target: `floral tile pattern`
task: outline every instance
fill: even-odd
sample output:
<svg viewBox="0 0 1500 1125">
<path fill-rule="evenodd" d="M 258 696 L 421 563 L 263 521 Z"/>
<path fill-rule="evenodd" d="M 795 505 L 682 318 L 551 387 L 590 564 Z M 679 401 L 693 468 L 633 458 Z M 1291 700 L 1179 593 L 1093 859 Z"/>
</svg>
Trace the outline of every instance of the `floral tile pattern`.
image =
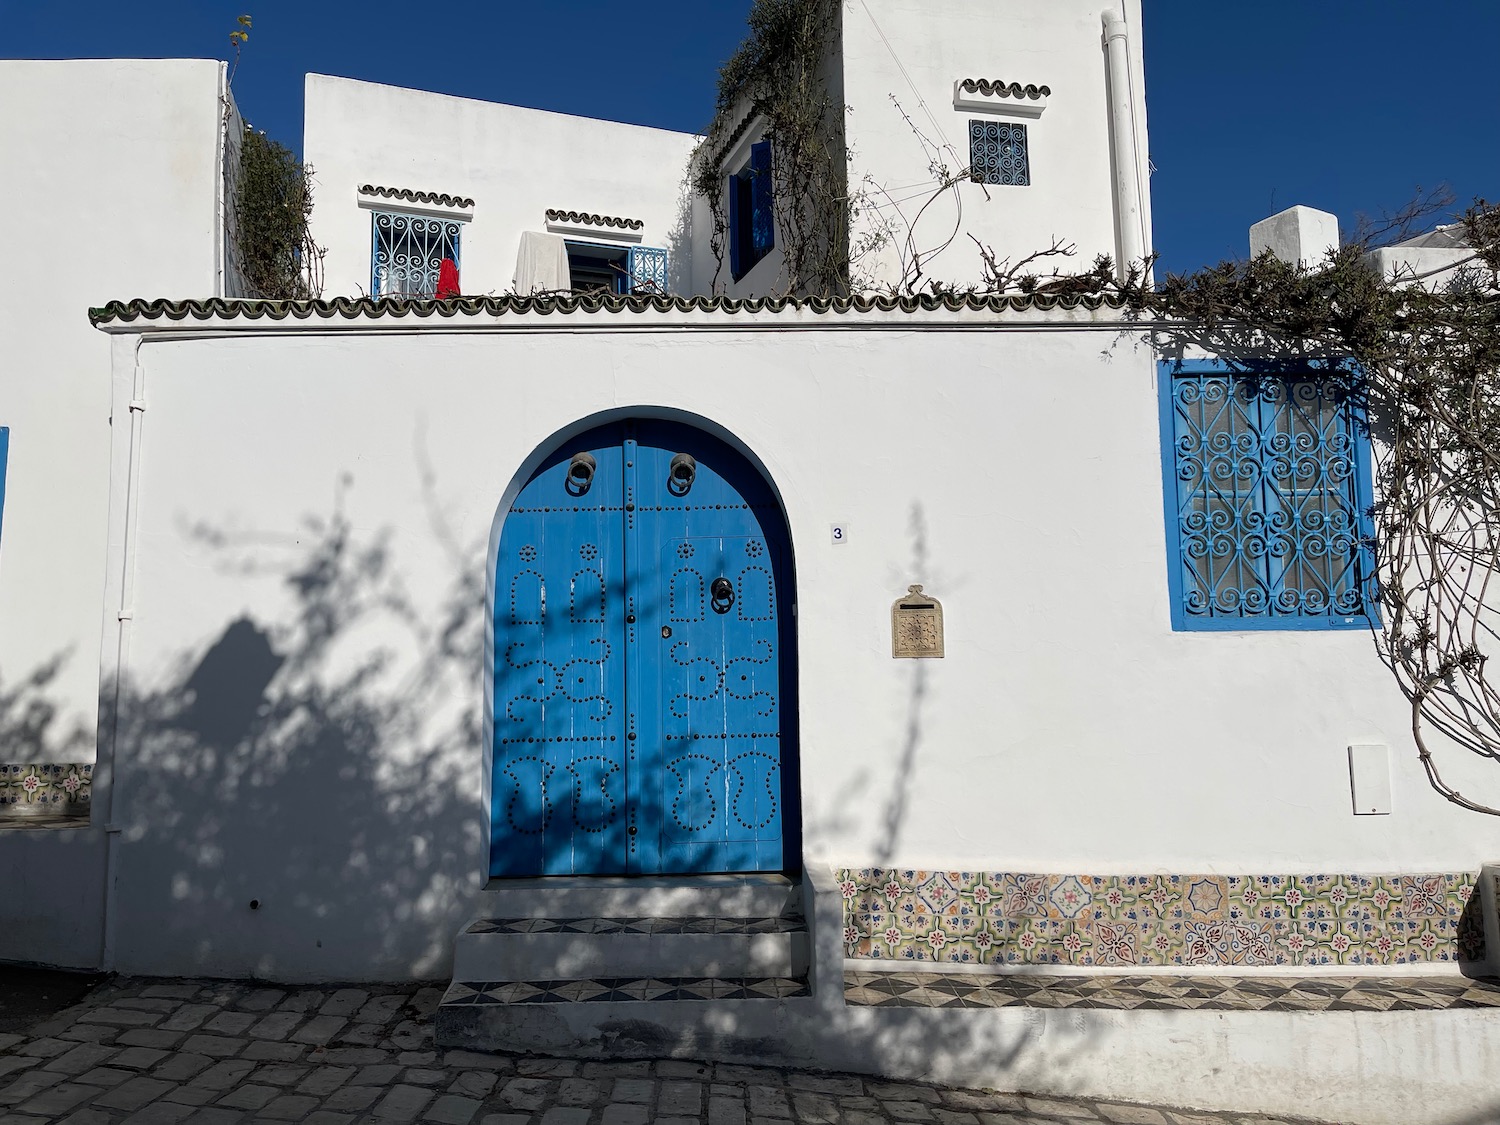
<svg viewBox="0 0 1500 1125">
<path fill-rule="evenodd" d="M 1135 875 L 1107 876 L 871 869 L 839 871 L 837 875 L 844 904 L 846 953 L 849 958 L 948 963 L 1120 967 L 1382 966 L 1413 963 L 1472 962 L 1484 959 L 1484 939 L 1474 875 L 1455 873 L 1391 875 Z"/>
<path fill-rule="evenodd" d="M 90 810 L 93 765 L 76 763 L 56 764 L 0 764 L 0 823 L 31 817 L 70 817 L 87 818 Z"/>
</svg>

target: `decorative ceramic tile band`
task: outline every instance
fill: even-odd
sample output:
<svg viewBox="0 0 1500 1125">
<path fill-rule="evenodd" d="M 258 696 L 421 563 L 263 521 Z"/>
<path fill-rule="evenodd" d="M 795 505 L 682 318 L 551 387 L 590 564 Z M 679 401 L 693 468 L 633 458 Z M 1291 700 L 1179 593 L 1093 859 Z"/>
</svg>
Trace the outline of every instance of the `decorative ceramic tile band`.
<svg viewBox="0 0 1500 1125">
<path fill-rule="evenodd" d="M 0 822 L 33 817 L 69 817 L 88 818 L 90 809 L 93 764 L 66 763 L 62 764 L 0 764 Z"/>
<path fill-rule="evenodd" d="M 845 917 L 845 947 L 848 958 L 982 964 L 1166 967 L 1367 966 L 1484 960 L 1484 937 L 1474 876 L 1454 873 L 1395 875 L 1161 875 L 1099 876 L 866 869 L 838 872 Z"/>
<path fill-rule="evenodd" d="M 1392 1011 L 1500 1008 L 1500 983 L 1456 977 L 1284 977 L 1152 976 L 962 975 L 926 972 L 876 972 L 853 970 L 845 973 L 845 1002 L 854 1006 L 980 1008 L 1005 1007 L 1052 1008 L 1095 1008 L 1125 1010 L 1328 1011 Z"/>
</svg>

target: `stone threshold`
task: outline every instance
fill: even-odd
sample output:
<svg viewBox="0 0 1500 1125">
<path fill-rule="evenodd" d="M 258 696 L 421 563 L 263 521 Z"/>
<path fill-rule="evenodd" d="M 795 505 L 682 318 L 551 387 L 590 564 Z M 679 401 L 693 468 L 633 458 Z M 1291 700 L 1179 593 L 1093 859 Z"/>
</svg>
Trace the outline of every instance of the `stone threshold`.
<svg viewBox="0 0 1500 1125">
<path fill-rule="evenodd" d="M 1118 975 L 1064 976 L 1039 974 L 979 976 L 921 972 L 880 972 L 845 970 L 845 1003 L 851 1006 L 958 1008 L 1086 1008 L 1128 1010 L 1302 1011 L 1395 1011 L 1500 1008 L 1500 980 L 1442 976 L 1202 976 Z"/>
</svg>

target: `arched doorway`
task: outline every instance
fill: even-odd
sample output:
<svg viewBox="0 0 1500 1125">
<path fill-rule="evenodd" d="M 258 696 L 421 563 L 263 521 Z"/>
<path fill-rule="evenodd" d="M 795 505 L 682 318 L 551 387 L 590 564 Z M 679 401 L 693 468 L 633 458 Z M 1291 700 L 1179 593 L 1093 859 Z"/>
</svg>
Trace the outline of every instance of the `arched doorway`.
<svg viewBox="0 0 1500 1125">
<path fill-rule="evenodd" d="M 495 876 L 781 871 L 797 865 L 795 638 L 790 542 L 780 504 L 767 481 L 742 453 L 699 429 L 673 420 L 637 419 L 597 427 L 554 449 L 520 490 L 502 526 L 495 573 L 494 728 L 490 872 Z"/>
</svg>

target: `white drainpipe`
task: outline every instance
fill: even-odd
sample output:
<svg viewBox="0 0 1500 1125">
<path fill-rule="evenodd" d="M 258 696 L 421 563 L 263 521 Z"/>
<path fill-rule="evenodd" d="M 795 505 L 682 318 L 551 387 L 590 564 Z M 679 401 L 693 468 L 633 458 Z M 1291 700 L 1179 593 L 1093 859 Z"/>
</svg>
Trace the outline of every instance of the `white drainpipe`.
<svg viewBox="0 0 1500 1125">
<path fill-rule="evenodd" d="M 1119 226 L 1119 275 L 1123 278 L 1130 264 L 1141 260 L 1146 254 L 1145 228 L 1141 194 L 1139 159 L 1134 122 L 1133 99 L 1126 23 L 1117 11 L 1107 9 L 1102 16 L 1106 44 L 1111 135 L 1113 152 L 1117 219 Z"/>
<path fill-rule="evenodd" d="M 121 730 L 133 614 L 134 556 L 138 502 L 140 447 L 144 410 L 144 368 L 139 356 L 140 336 L 130 340 L 133 366 L 130 399 L 124 404 L 130 417 L 123 514 L 118 561 L 120 592 L 116 616 L 116 644 L 114 680 L 111 690 L 113 716 L 109 735 L 107 767 L 110 773 L 104 809 L 95 809 L 96 823 L 103 821 L 106 849 L 100 963 L 101 971 L 115 970 L 115 925 L 119 838 L 123 827 L 116 818 L 125 810 L 119 800 L 121 771 L 119 767 Z M 120 424 L 118 398 L 111 419 L 112 426 Z"/>
</svg>

